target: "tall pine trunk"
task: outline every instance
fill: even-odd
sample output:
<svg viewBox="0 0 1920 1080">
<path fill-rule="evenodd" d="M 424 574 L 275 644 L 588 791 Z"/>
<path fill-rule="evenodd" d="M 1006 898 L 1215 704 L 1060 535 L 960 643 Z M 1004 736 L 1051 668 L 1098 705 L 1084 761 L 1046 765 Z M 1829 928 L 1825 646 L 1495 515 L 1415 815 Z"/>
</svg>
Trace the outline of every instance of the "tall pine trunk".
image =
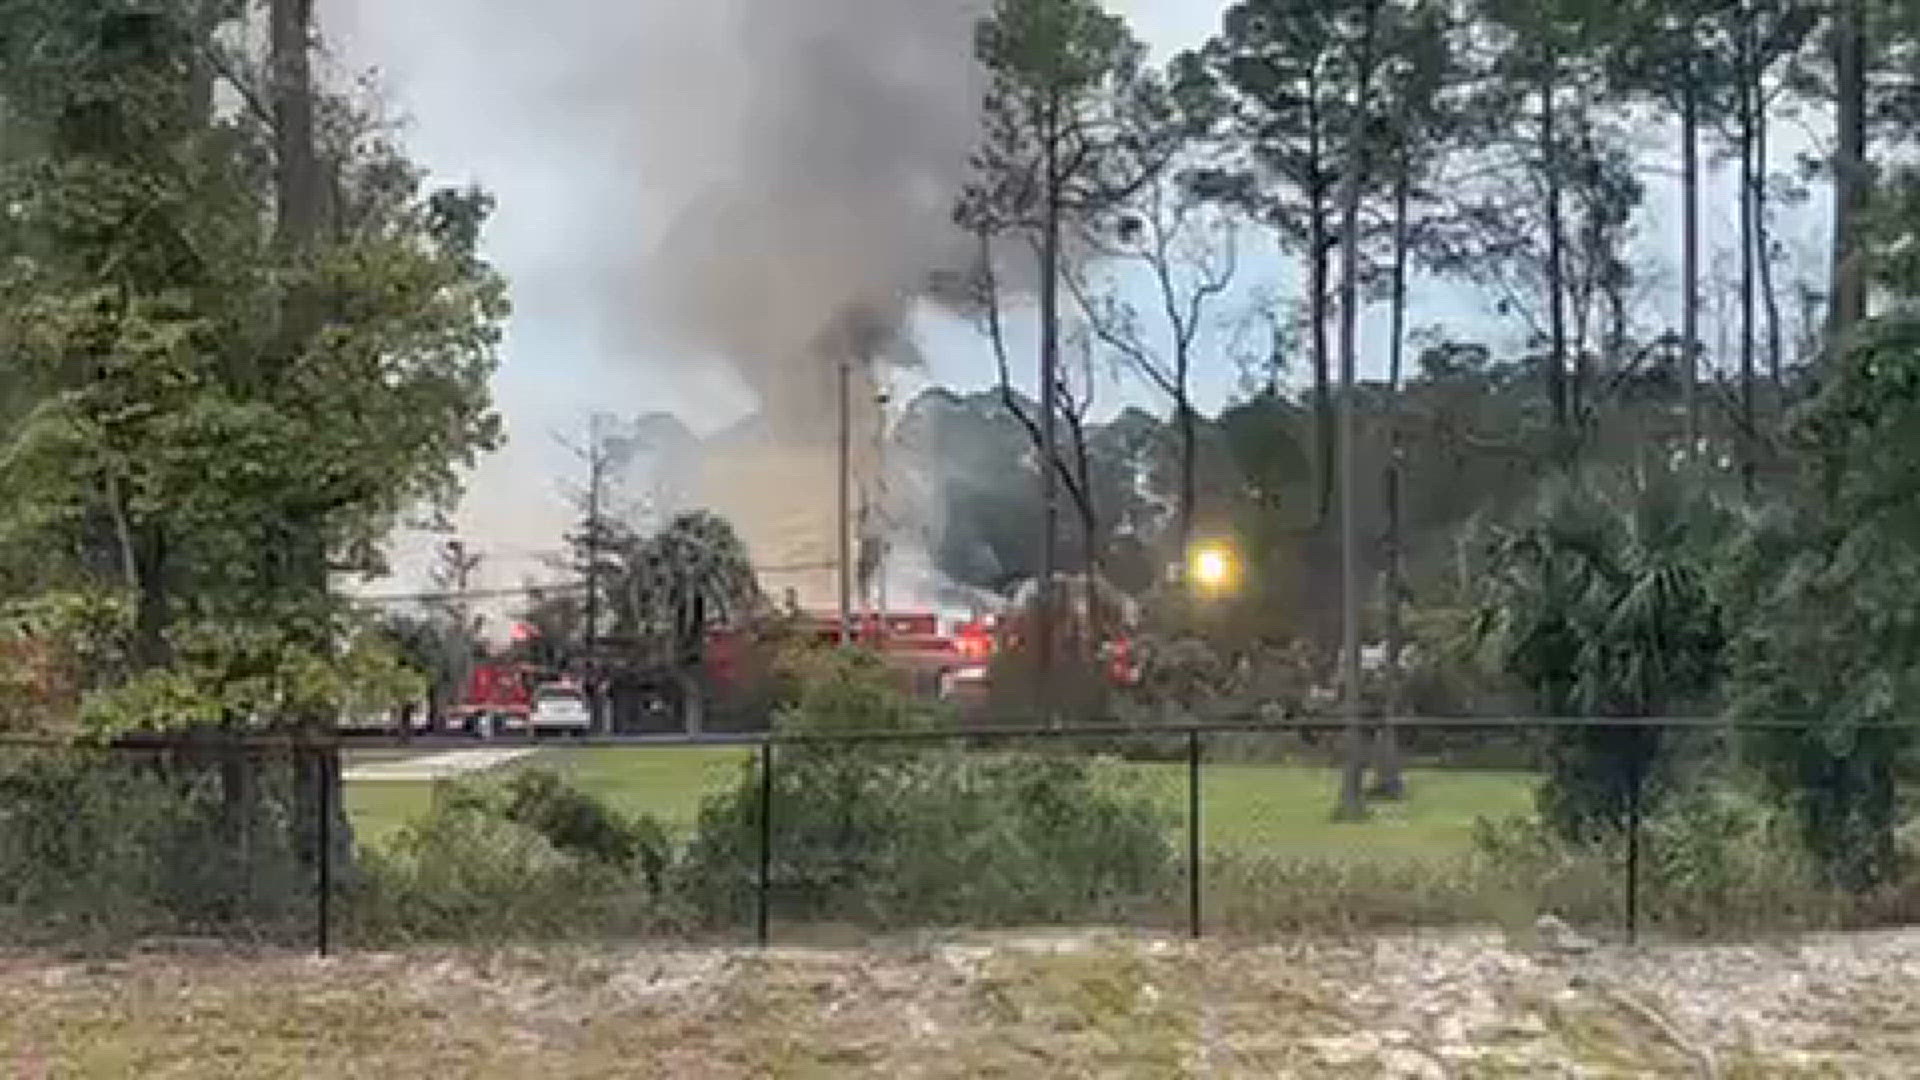
<svg viewBox="0 0 1920 1080">
<path fill-rule="evenodd" d="M 1315 527 L 1318 531 L 1332 525 L 1335 490 L 1337 427 L 1331 387 L 1331 362 L 1327 328 L 1329 294 L 1327 209 L 1324 198 L 1316 191 L 1309 199 L 1309 209 L 1308 314 L 1311 324 L 1311 356 L 1316 443 L 1316 471 L 1317 489 Z"/>
<path fill-rule="evenodd" d="M 1366 756 L 1362 716 L 1360 598 L 1357 498 L 1357 380 L 1360 212 L 1364 172 L 1377 0 L 1366 0 L 1360 46 L 1342 211 L 1341 242 L 1342 272 L 1340 305 L 1341 387 L 1339 436 L 1342 629 L 1341 636 L 1342 706 L 1345 733 L 1344 762 L 1336 820 L 1353 821 L 1366 817 L 1363 787 Z"/>
<path fill-rule="evenodd" d="M 1769 226 L 1767 182 L 1769 173 L 1768 126 L 1764 94 L 1756 86 L 1757 104 L 1754 115 L 1754 169 L 1752 174 L 1755 255 L 1759 290 L 1765 318 L 1767 375 L 1776 405 L 1783 390 L 1782 317 L 1772 267 L 1772 236 Z"/>
<path fill-rule="evenodd" d="M 1402 707 L 1404 629 L 1402 620 L 1403 560 L 1401 490 L 1403 476 L 1402 387 L 1410 174 L 1411 164 L 1403 159 L 1395 182 L 1388 385 L 1389 406 L 1388 461 L 1385 477 L 1385 498 L 1387 515 L 1384 595 L 1387 693 L 1375 747 L 1375 781 L 1369 794 L 1377 799 L 1398 800 L 1406 797 L 1396 722 Z"/>
<path fill-rule="evenodd" d="M 1545 207 L 1547 234 L 1547 283 L 1549 307 L 1550 350 L 1546 380 L 1556 439 L 1556 456 L 1562 465 L 1570 463 L 1575 444 L 1567 378 L 1567 330 L 1562 201 L 1563 197 L 1557 118 L 1558 90 L 1557 53 L 1549 46 L 1544 55 L 1540 75 L 1540 98 L 1539 151 L 1546 184 Z"/>
<path fill-rule="evenodd" d="M 1833 166 L 1835 202 L 1832 244 L 1831 295 L 1829 318 L 1829 350 L 1840 349 L 1867 311 L 1866 275 L 1861 256 L 1861 237 L 1870 181 L 1867 156 L 1865 71 L 1866 67 L 1865 0 L 1837 0 L 1833 38 L 1833 59 L 1836 76 L 1836 151 Z"/>
<path fill-rule="evenodd" d="M 1179 428 L 1181 462 L 1178 529 L 1179 557 L 1184 560 L 1192 547 L 1195 522 L 1197 491 L 1197 438 L 1196 419 L 1183 387 L 1176 403 Z"/>
<path fill-rule="evenodd" d="M 1700 432 L 1698 401 L 1699 363 L 1701 352 L 1699 330 L 1700 289 L 1699 272 L 1699 242 L 1698 121 L 1699 95 L 1693 58 L 1690 51 L 1682 73 L 1681 133 L 1683 230 L 1682 243 L 1683 279 L 1682 322 L 1684 427 L 1688 460 L 1698 460 Z"/>
<path fill-rule="evenodd" d="M 1035 619 L 1035 688 L 1037 708 L 1044 720 L 1052 720 L 1049 684 L 1052 673 L 1055 629 L 1054 582 L 1058 527 L 1056 462 L 1058 453 L 1055 419 L 1058 409 L 1058 287 L 1061 211 L 1058 141 L 1058 92 L 1050 104 L 1045 129 L 1043 196 L 1045 202 L 1040 254 L 1039 313 L 1040 323 L 1039 405 L 1041 497 L 1041 545 L 1039 553 Z"/>
<path fill-rule="evenodd" d="M 1755 224 L 1753 184 L 1756 112 L 1753 71 L 1754 48 L 1751 25 L 1743 29 L 1738 78 L 1739 219 L 1741 236 L 1740 281 L 1740 329 L 1739 350 L 1740 378 L 1739 399 L 1741 438 L 1740 467 L 1743 489 L 1749 498 L 1757 494 L 1757 415 L 1754 396 L 1755 366 Z"/>
</svg>

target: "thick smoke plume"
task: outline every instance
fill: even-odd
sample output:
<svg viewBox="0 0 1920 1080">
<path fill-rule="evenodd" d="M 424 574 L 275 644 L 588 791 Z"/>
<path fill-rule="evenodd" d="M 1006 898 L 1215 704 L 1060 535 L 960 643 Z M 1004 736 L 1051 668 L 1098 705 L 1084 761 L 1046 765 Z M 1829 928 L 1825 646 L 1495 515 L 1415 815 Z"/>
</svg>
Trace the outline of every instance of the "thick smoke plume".
<svg viewBox="0 0 1920 1080">
<path fill-rule="evenodd" d="M 873 365 L 912 359 L 906 322 L 929 275 L 972 254 L 950 225 L 952 204 L 965 181 L 984 85 L 971 51 L 981 0 L 544 0 L 539 5 L 438 0 L 321 0 L 323 25 L 354 61 L 388 67 L 399 105 L 419 115 L 428 156 L 473 173 L 501 195 L 501 213 L 489 237 L 514 282 L 517 313 L 502 402 L 513 419 L 530 383 L 552 400 L 585 396 L 592 406 L 630 417 L 667 407 L 704 431 L 740 414 L 732 380 L 748 390 L 760 421 L 710 444 L 697 475 L 667 477 L 671 487 L 735 520 L 776 596 L 792 582 L 777 567 L 829 564 L 835 552 L 833 444 L 839 364 L 852 360 L 856 467 L 870 489 L 877 440 Z M 465 517 L 499 503 L 522 530 L 558 536 L 565 522 L 531 510 L 529 491 L 551 483 L 537 465 L 506 487 L 476 482 Z M 625 374 L 587 390 L 549 385 L 542 374 L 559 355 Z M 545 424 L 516 424 L 511 457 L 547 440 Z M 831 569 L 798 583 L 807 603 L 829 602 Z"/>
<path fill-rule="evenodd" d="M 732 58 L 722 65 L 692 49 L 652 73 L 658 89 L 636 101 L 636 122 L 662 136 L 644 141 L 639 173 L 672 217 L 647 259 L 646 308 L 685 346 L 732 361 L 761 401 L 763 416 L 782 439 L 806 437 L 830 427 L 836 364 L 850 351 L 857 361 L 897 354 L 907 313 L 918 289 L 932 272 L 967 253 L 949 222 L 978 129 L 981 80 L 970 46 L 978 5 L 965 0 L 724 0 L 693 19 L 720 38 L 710 44 Z"/>
<path fill-rule="evenodd" d="M 654 328 L 693 353 L 731 362 L 759 401 L 758 438 L 709 448 L 700 487 L 706 501 L 735 521 L 753 553 L 764 585 L 814 608 L 830 608 L 837 597 L 834 439 L 842 365 L 849 365 L 856 528 L 867 551 L 877 551 L 882 534 L 908 532 L 888 519 L 878 448 L 877 365 L 911 357 L 906 320 L 926 281 L 970 252 L 950 223 L 978 130 L 982 82 L 970 48 L 979 6 L 963 0 L 727 0 L 693 18 L 728 64 L 712 65 L 698 48 L 667 57 L 651 75 L 661 87 L 637 103 L 636 123 L 656 135 L 640 143 L 649 198 L 671 215 L 644 262 L 643 308 L 660 319 Z M 888 570 L 862 575 L 875 584 Z"/>
</svg>

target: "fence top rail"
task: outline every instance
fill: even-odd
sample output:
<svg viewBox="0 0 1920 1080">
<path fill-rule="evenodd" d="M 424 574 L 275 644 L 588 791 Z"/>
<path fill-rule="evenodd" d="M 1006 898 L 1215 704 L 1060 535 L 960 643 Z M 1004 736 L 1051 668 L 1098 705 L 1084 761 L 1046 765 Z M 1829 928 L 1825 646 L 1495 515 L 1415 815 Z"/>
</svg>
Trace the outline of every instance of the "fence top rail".
<svg viewBox="0 0 1920 1080">
<path fill-rule="evenodd" d="M 347 749 L 449 750 L 476 747 L 631 747 L 801 745 L 944 742 L 977 739 L 1075 739 L 1236 734 L 1248 735 L 1340 732 L 1356 721 L 1336 716 L 1278 720 L 1224 719 L 1181 724 L 1105 723 L 946 726 L 893 730 L 830 732 L 775 731 L 697 734 L 581 735 L 555 739 L 522 734 L 498 735 L 481 742 L 470 736 L 435 734 L 403 736 L 386 729 L 339 730 L 334 732 L 221 734 L 146 732 L 104 737 L 0 734 L 0 747 L 142 751 L 227 751 L 314 752 Z M 1827 723 L 1819 719 L 1771 717 L 1482 717 L 1407 716 L 1362 718 L 1358 724 L 1424 730 L 1535 732 L 1579 728 L 1649 728 L 1700 731 L 1769 730 L 1811 730 Z M 1920 730 L 1920 718 L 1848 726 L 1854 730 Z"/>
</svg>

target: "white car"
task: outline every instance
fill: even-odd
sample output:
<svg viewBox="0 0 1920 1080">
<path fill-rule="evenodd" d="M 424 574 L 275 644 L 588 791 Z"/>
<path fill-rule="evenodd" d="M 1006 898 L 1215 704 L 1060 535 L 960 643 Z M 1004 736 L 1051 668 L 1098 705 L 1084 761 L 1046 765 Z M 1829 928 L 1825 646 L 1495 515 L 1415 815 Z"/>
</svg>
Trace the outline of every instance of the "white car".
<svg viewBox="0 0 1920 1080">
<path fill-rule="evenodd" d="M 554 684 L 537 688 L 534 693 L 529 725 L 535 733 L 552 731 L 585 732 L 591 729 L 591 713 L 580 690 L 572 685 Z"/>
</svg>

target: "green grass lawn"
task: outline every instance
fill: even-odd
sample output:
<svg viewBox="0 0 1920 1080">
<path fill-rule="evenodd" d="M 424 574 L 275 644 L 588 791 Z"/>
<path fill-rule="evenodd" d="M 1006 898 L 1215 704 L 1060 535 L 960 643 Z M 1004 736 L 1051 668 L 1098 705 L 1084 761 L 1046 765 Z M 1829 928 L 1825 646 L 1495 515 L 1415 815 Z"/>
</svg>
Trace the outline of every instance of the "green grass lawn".
<svg viewBox="0 0 1920 1080">
<path fill-rule="evenodd" d="M 1207 766 L 1202 773 L 1202 834 L 1208 846 L 1279 855 L 1397 858 L 1452 854 L 1467 845 L 1477 816 L 1499 818 L 1526 811 L 1531 805 L 1532 778 L 1517 772 L 1410 769 L 1406 802 L 1374 805 L 1371 820 L 1361 824 L 1335 824 L 1330 817 L 1338 782 L 1337 770 L 1294 765 L 1220 764 Z M 736 747 L 651 747 L 643 749 L 592 748 L 544 750 L 505 769 L 536 762 L 557 768 L 583 788 L 627 812 L 653 814 L 671 827 L 690 828 L 705 797 L 731 788 L 754 751 Z M 432 783 L 367 781 L 347 784 L 346 805 L 362 842 L 382 844 L 407 820 L 424 812 L 432 802 Z M 1163 806 L 1176 828 L 1182 828 L 1187 806 L 1185 763 L 1123 763 L 1114 766 L 1131 786 Z"/>
<path fill-rule="evenodd" d="M 1372 802 L 1370 820 L 1355 825 L 1331 820 L 1340 781 L 1337 769 L 1286 765 L 1224 764 L 1205 767 L 1202 774 L 1202 832 L 1207 845 L 1268 854 L 1327 856 L 1411 857 L 1453 854 L 1468 845 L 1476 818 L 1504 818 L 1530 810 L 1534 778 L 1517 772 L 1414 769 L 1406 773 L 1407 799 L 1397 803 Z M 1151 790 L 1169 792 L 1184 816 L 1185 776 L 1152 776 Z M 1184 772 L 1185 766 L 1145 765 L 1132 769 Z"/>
</svg>

